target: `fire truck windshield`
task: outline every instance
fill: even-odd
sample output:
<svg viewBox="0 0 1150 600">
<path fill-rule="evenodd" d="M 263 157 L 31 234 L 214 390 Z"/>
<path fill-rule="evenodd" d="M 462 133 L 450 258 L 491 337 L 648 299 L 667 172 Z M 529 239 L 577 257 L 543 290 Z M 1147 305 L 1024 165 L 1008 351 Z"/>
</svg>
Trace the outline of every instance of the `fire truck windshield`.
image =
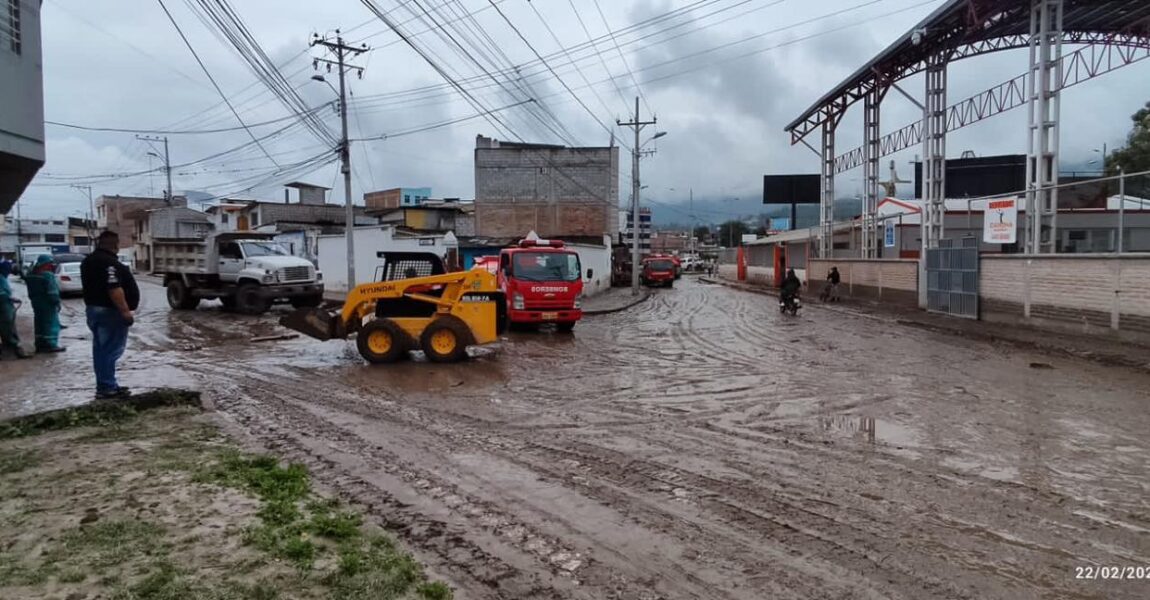
<svg viewBox="0 0 1150 600">
<path fill-rule="evenodd" d="M 513 277 L 528 281 L 579 281 L 581 271 L 578 254 L 572 253 L 541 252 L 518 252 L 514 254 L 513 269 Z"/>
<path fill-rule="evenodd" d="M 650 270 L 657 271 L 667 271 L 673 269 L 673 265 L 672 261 L 668 260 L 654 260 L 647 262 L 647 266 Z"/>
</svg>

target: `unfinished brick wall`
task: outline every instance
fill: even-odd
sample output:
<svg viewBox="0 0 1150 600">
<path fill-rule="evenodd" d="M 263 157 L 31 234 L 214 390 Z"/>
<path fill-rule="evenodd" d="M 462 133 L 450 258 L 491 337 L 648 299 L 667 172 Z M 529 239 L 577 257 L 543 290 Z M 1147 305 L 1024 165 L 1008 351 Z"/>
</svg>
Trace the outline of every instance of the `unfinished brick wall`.
<svg viewBox="0 0 1150 600">
<path fill-rule="evenodd" d="M 980 264 L 980 299 L 983 318 L 990 320 L 1022 320 L 1085 332 L 1118 331 L 1141 337 L 1150 336 L 1150 256 L 1136 255 L 1122 257 L 1090 255 L 1064 255 L 1041 257 L 984 255 Z"/>
<path fill-rule="evenodd" d="M 564 202 L 534 202 L 476 201 L 474 227 L 476 235 L 492 237 L 521 237 L 534 230 L 542 238 L 572 236 L 601 236 L 612 231 L 610 225 L 613 221 L 617 227 L 616 210 L 599 202 L 576 201 Z"/>
</svg>

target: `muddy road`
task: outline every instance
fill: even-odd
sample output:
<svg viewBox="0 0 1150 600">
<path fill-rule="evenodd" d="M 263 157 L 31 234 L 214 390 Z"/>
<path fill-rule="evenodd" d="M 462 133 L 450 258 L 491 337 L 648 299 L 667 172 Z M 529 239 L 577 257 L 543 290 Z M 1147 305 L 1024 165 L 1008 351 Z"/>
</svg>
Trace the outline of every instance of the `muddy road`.
<svg viewBox="0 0 1150 600">
<path fill-rule="evenodd" d="M 1079 580 L 1078 566 L 1150 567 L 1150 375 L 913 329 L 856 313 L 809 307 L 799 317 L 783 317 L 769 298 L 687 280 L 627 312 L 588 318 L 572 335 L 518 334 L 465 364 L 443 366 L 417 360 L 386 367 L 366 366 L 350 342 L 288 341 L 253 345 L 248 338 L 275 332 L 274 315 L 255 319 L 225 313 L 210 305 L 189 313 L 168 312 L 158 287 L 149 286 L 140 326 L 133 331 L 124 378 L 129 385 L 189 382 L 212 395 L 221 414 L 282 455 L 307 464 L 321 483 L 361 503 L 465 598 L 645 599 L 888 598 L 1150 598 L 1150 580 Z M 72 351 L 60 359 L 56 384 L 34 380 L 1 410 L 27 410 L 45 389 L 89 387 L 81 326 Z M 0 375 L 17 373 L 5 360 Z"/>
</svg>

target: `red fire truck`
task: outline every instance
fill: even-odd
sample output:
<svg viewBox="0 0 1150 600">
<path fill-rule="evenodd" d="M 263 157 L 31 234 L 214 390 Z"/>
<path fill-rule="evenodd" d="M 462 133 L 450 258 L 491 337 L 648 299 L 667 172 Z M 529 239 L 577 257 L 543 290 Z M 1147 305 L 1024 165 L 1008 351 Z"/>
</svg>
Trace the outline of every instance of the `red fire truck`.
<svg viewBox="0 0 1150 600">
<path fill-rule="evenodd" d="M 484 268 L 496 273 L 500 288 L 507 298 L 509 319 L 512 324 L 521 326 L 554 323 L 559 331 L 571 331 L 582 316 L 581 299 L 583 288 L 583 279 L 578 253 L 565 248 L 564 243 L 558 240 L 523 240 L 516 247 L 502 249 L 499 256 L 477 257 L 473 268 Z M 589 270 L 587 277 L 594 275 Z"/>
</svg>

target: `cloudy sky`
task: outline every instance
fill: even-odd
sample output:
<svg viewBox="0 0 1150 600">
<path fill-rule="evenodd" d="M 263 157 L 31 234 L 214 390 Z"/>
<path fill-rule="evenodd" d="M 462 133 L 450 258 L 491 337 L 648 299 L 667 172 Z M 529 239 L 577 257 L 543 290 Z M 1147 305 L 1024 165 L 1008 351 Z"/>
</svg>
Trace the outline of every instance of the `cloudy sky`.
<svg viewBox="0 0 1150 600">
<path fill-rule="evenodd" d="M 656 211 L 685 214 L 688 188 L 698 201 L 712 200 L 706 219 L 722 220 L 721 200 L 759 198 L 764 173 L 817 172 L 817 159 L 805 146 L 791 146 L 783 128 L 811 103 L 938 6 L 942 0 L 493 0 L 328 0 L 324 2 L 230 0 L 240 19 L 298 97 L 336 135 L 340 119 L 330 104 L 335 94 L 325 83 L 313 81 L 312 59 L 326 54 L 307 45 L 312 34 L 331 35 L 339 27 L 349 42 L 372 48 L 353 61 L 364 68 L 363 79 L 351 78 L 350 136 L 378 139 L 354 143 L 352 193 L 358 202 L 365 191 L 401 186 L 432 186 L 435 197 L 472 197 L 472 156 L 476 134 L 536 142 L 607 145 L 613 135 L 633 135 L 612 125 L 629 117 L 639 92 L 643 119 L 654 113 L 666 136 L 648 146 L 658 152 L 642 161 L 643 180 Z M 285 181 L 300 180 L 332 187 L 336 200 L 345 193 L 328 143 L 298 120 L 211 23 L 196 0 L 163 0 L 171 15 L 251 133 L 244 131 L 177 32 L 158 0 L 46 0 L 42 6 L 46 119 L 85 127 L 180 132 L 169 134 L 175 189 L 278 201 Z M 21 201 L 24 216 L 79 215 L 87 211 L 86 192 L 68 186 L 90 183 L 95 194 L 159 195 L 165 184 L 154 153 L 162 148 L 126 132 L 99 132 L 47 125 L 48 161 Z M 1132 113 L 1150 97 L 1150 60 L 1064 93 L 1063 168 L 1084 168 L 1094 148 L 1121 145 Z M 980 155 L 1026 152 L 1025 108 L 951 134 L 947 147 L 954 157 L 969 149 Z M 958 100 L 1021 74 L 1026 68 L 1025 52 L 1009 52 L 956 63 L 950 71 L 950 99 Z M 887 131 L 913 121 L 918 110 L 892 92 L 881 116 Z M 840 127 L 839 149 L 846 150 L 861 141 L 861 105 L 849 113 Z M 439 69 L 430 64 L 366 6 L 374 3 Z M 860 170 L 841 175 L 837 183 L 847 196 L 860 189 Z M 902 177 L 909 177 L 917 148 L 895 155 Z M 619 187 L 627 194 L 631 160 L 623 157 Z M 910 78 L 902 87 L 921 94 L 922 78 Z M 449 85 L 444 74 L 459 83 L 466 95 Z"/>
</svg>

